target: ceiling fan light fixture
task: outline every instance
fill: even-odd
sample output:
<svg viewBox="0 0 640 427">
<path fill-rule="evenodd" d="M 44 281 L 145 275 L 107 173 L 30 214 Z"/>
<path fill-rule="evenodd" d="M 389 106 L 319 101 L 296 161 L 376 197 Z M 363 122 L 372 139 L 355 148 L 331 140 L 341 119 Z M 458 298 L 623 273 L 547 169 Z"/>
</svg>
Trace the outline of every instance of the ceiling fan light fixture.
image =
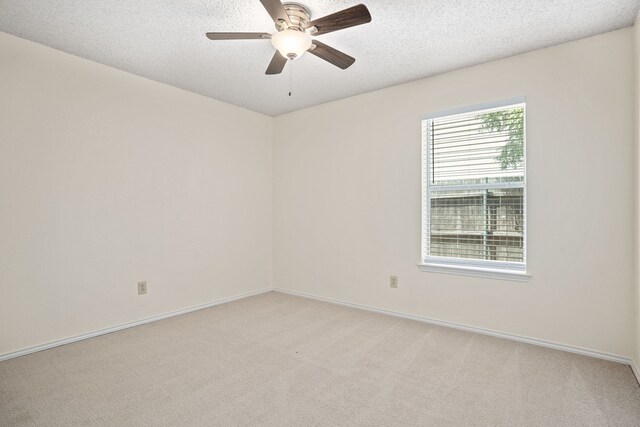
<svg viewBox="0 0 640 427">
<path fill-rule="evenodd" d="M 312 46 L 311 37 L 306 33 L 301 31 L 290 29 L 285 30 L 281 31 L 274 34 L 271 39 L 272 44 L 280 53 L 285 58 L 293 59 L 299 57 Z"/>
<path fill-rule="evenodd" d="M 266 75 L 280 74 L 288 62 L 303 55 L 305 51 L 341 69 L 346 69 L 355 63 L 354 58 L 330 46 L 326 45 L 315 39 L 316 36 L 364 24 L 371 22 L 371 16 L 365 4 L 359 4 L 323 17 L 311 20 L 311 12 L 302 4 L 291 2 L 282 3 L 282 0 L 259 0 L 274 21 L 277 32 L 272 34 L 256 32 L 207 32 L 205 36 L 211 40 L 234 40 L 251 39 L 262 40 L 271 39 L 272 45 L 276 50 L 265 72 Z"/>
</svg>

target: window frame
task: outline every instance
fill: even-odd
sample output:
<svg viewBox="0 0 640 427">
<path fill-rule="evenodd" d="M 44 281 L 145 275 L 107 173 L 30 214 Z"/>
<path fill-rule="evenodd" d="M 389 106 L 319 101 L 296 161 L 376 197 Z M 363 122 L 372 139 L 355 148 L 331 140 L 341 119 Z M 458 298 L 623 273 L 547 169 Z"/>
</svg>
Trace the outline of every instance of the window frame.
<svg viewBox="0 0 640 427">
<path fill-rule="evenodd" d="M 527 272 L 527 237 L 528 233 L 527 202 L 527 113 L 525 96 L 510 99 L 462 107 L 425 115 L 421 119 L 422 137 L 422 151 L 421 155 L 422 169 L 421 198 L 422 196 L 421 213 L 422 232 L 421 237 L 421 259 L 418 265 L 421 271 L 452 274 L 518 281 L 527 281 L 530 276 Z M 523 163 L 524 167 L 523 182 L 508 182 L 496 184 L 479 184 L 447 186 L 447 189 L 463 190 L 468 189 L 503 188 L 523 188 L 523 262 L 517 262 L 434 256 L 429 255 L 430 233 L 430 188 L 429 173 L 430 133 L 424 129 L 429 125 L 429 121 L 441 118 L 472 113 L 483 113 L 503 109 L 510 107 L 522 107 L 524 120 L 523 125 Z"/>
</svg>

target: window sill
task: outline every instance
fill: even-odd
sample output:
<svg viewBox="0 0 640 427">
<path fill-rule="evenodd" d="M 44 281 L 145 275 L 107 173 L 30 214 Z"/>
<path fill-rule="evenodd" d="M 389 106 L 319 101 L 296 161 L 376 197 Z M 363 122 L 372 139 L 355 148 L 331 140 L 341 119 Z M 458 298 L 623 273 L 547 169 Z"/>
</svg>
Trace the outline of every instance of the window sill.
<svg viewBox="0 0 640 427">
<path fill-rule="evenodd" d="M 422 263 L 417 266 L 423 272 L 429 272 L 479 277 L 513 281 L 524 282 L 528 281 L 531 276 L 524 271 L 494 269 L 478 267 L 433 263 Z"/>
</svg>

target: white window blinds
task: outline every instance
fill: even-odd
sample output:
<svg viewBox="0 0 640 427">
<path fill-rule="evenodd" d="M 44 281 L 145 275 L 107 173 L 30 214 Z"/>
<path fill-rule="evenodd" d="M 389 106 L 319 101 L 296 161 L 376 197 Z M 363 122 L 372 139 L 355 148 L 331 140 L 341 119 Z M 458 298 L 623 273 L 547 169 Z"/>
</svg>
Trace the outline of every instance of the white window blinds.
<svg viewBox="0 0 640 427">
<path fill-rule="evenodd" d="M 423 261 L 427 263 L 446 263 L 504 269 L 524 270 L 525 260 L 525 104 L 513 104 L 502 107 L 427 119 L 423 121 L 423 173 L 424 177 L 423 214 Z"/>
</svg>

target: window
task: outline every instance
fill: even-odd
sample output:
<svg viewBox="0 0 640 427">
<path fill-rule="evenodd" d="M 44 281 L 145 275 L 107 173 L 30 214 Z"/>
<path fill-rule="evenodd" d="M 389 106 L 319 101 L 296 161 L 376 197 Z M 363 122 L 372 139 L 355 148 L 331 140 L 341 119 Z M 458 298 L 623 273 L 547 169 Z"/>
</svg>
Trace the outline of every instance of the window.
<svg viewBox="0 0 640 427">
<path fill-rule="evenodd" d="M 526 278 L 525 127 L 525 103 L 520 100 L 481 108 L 474 108 L 459 112 L 434 115 L 423 120 L 423 242 L 421 268 L 425 270 L 489 276 L 499 278 Z"/>
</svg>

